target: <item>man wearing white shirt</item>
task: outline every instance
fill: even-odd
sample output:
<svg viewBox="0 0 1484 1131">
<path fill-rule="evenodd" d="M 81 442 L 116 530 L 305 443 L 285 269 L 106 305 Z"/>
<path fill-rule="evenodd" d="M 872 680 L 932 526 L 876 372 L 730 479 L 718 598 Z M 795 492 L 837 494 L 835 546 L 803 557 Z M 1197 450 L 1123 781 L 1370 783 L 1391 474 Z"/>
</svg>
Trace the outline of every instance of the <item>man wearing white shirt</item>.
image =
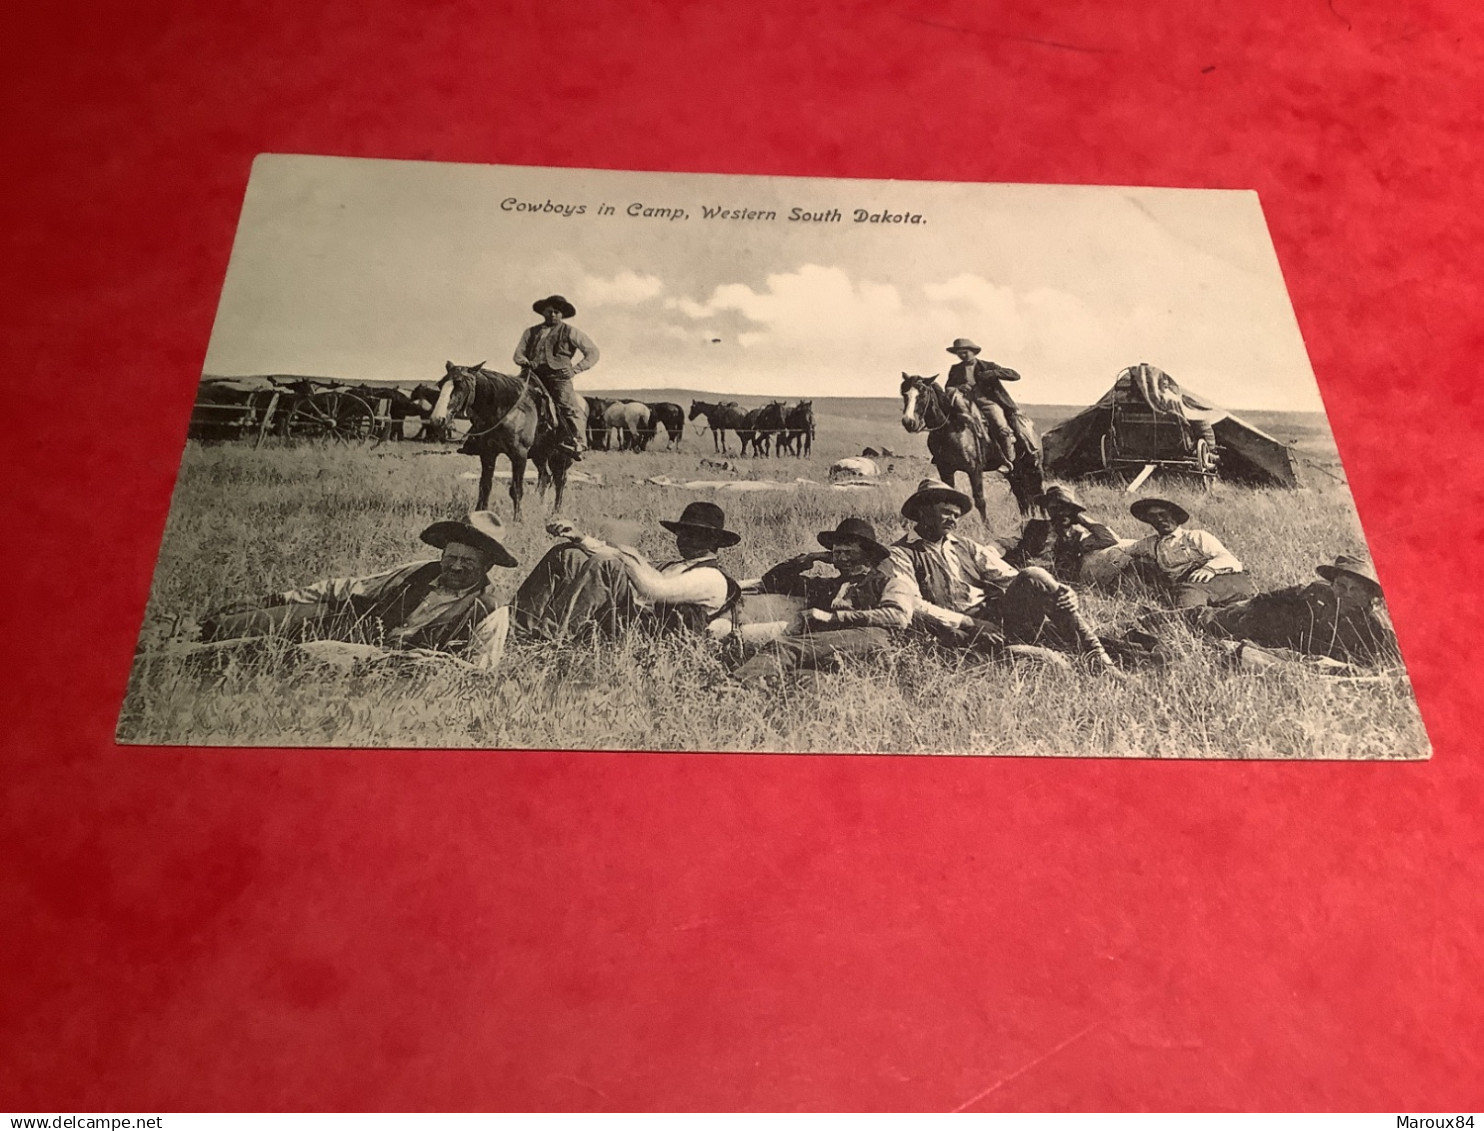
<svg viewBox="0 0 1484 1131">
<path fill-rule="evenodd" d="M 561 295 L 551 295 L 534 303 L 532 309 L 544 320 L 523 332 L 513 355 L 514 363 L 535 375 L 550 395 L 562 424 L 564 450 L 574 458 L 580 459 L 585 445 L 587 407 L 574 390 L 572 378 L 598 364 L 599 350 L 589 337 L 565 321 L 576 315 L 576 308 Z"/>
<path fill-rule="evenodd" d="M 1150 497 L 1137 500 L 1129 509 L 1133 516 L 1154 528 L 1155 533 L 1131 544 L 1125 551 L 1141 577 L 1158 587 L 1172 606 L 1181 609 L 1223 605 L 1254 596 L 1256 590 L 1241 562 L 1212 534 L 1203 530 L 1188 530 L 1183 526 L 1191 518 L 1182 506 L 1168 500 Z"/>
<path fill-rule="evenodd" d="M 562 539 L 542 559 L 520 587 L 511 605 L 512 629 L 517 639 L 559 641 L 586 634 L 615 637 L 639 624 L 662 631 L 682 628 L 723 636 L 731 629 L 731 614 L 741 594 L 736 582 L 721 568 L 716 552 L 741 540 L 739 534 L 726 530 L 723 510 L 713 503 L 698 501 L 686 505 L 679 519 L 660 523 L 676 537 L 677 558 L 656 567 L 633 547 L 615 545 L 581 533 L 568 523 L 554 522 L 547 530 Z"/>
</svg>

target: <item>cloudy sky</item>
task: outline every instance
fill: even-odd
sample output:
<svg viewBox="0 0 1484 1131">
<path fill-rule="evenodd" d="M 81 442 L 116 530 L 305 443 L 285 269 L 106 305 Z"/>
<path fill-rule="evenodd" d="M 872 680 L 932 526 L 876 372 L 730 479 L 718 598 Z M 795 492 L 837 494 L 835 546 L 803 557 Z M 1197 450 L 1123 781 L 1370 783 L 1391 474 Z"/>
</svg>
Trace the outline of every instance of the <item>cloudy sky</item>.
<svg viewBox="0 0 1484 1131">
<path fill-rule="evenodd" d="M 536 298 L 561 292 L 579 309 L 572 322 L 594 339 L 603 356 L 578 389 L 680 387 L 748 396 L 894 396 L 901 373 L 947 373 L 951 340 L 969 336 L 990 358 L 1023 374 L 1016 398 L 1032 404 L 1087 404 L 1102 393 L 1122 367 L 1147 360 L 1207 396 L 1235 408 L 1320 410 L 1319 396 L 1256 196 L 1245 192 L 959 184 L 631 173 L 268 156 L 255 164 L 204 369 L 211 374 L 291 373 L 413 382 L 441 376 L 445 359 L 511 371 L 511 355 Z M 773 211 L 773 220 L 706 219 L 705 208 Z M 855 222 L 856 211 L 922 217 L 921 224 Z M 788 220 L 792 209 L 816 216 L 840 213 L 840 220 Z"/>
</svg>

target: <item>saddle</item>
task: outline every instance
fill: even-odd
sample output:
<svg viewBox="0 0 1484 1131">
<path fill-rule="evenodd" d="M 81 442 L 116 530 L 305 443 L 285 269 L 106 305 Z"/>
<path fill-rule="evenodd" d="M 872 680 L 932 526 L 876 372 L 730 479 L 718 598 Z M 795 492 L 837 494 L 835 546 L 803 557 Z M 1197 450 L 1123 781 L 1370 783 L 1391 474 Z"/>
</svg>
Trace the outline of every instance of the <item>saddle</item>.
<svg viewBox="0 0 1484 1131">
<path fill-rule="evenodd" d="M 948 391 L 950 410 L 953 416 L 966 422 L 979 444 L 981 452 L 996 452 L 998 447 L 991 442 L 983 416 L 966 388 L 956 387 Z"/>
</svg>

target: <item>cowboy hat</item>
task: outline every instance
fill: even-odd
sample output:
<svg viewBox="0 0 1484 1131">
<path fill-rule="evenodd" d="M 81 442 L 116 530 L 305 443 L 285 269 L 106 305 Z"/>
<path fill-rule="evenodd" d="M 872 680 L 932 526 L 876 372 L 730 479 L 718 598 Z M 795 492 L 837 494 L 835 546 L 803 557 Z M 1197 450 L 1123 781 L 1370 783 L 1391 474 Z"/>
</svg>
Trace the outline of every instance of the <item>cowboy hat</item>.
<svg viewBox="0 0 1484 1131">
<path fill-rule="evenodd" d="M 492 564 L 508 568 L 518 566 L 518 562 L 494 535 L 503 531 L 500 521 L 490 511 L 477 511 L 470 514 L 467 522 L 451 521 L 436 522 L 422 531 L 420 537 L 423 542 L 438 549 L 444 549 L 449 543 L 454 542 L 474 548 L 486 556 Z"/>
<path fill-rule="evenodd" d="M 905 500 L 901 508 L 901 514 L 910 519 L 915 518 L 917 510 L 925 504 L 947 501 L 955 504 L 959 509 L 960 516 L 969 512 L 973 504 L 969 496 L 955 490 L 937 479 L 927 478 L 920 481 L 914 493 Z"/>
<path fill-rule="evenodd" d="M 1130 513 L 1137 519 L 1144 522 L 1149 522 L 1148 513 L 1154 508 L 1164 508 L 1174 517 L 1177 523 L 1182 525 L 1190 520 L 1190 515 L 1184 508 L 1175 503 L 1165 499 L 1153 497 L 1147 497 L 1135 501 L 1130 507 Z"/>
<path fill-rule="evenodd" d="M 959 338 L 954 340 L 952 346 L 947 347 L 946 351 L 955 354 L 960 350 L 966 349 L 971 350 L 976 354 L 980 353 L 982 348 L 968 338 Z"/>
<path fill-rule="evenodd" d="M 533 303 L 532 308 L 535 313 L 543 314 L 548 307 L 554 307 L 565 318 L 571 318 L 575 316 L 576 310 L 563 296 L 554 294 Z"/>
<path fill-rule="evenodd" d="M 1054 508 L 1069 509 L 1081 513 L 1088 509 L 1080 500 L 1071 488 L 1061 485 L 1051 485 L 1035 501 L 1037 505 L 1047 510 Z"/>
<path fill-rule="evenodd" d="M 675 534 L 687 533 L 708 536 L 717 547 L 727 547 L 737 544 L 741 539 L 739 534 L 724 529 L 725 519 L 723 510 L 713 502 L 695 501 L 687 504 L 677 520 L 660 520 L 660 525 Z"/>
<path fill-rule="evenodd" d="M 1376 595 L 1380 595 L 1382 591 L 1376 572 L 1372 564 L 1362 559 L 1348 555 L 1340 554 L 1332 565 L 1321 565 L 1316 568 L 1316 573 L 1327 581 L 1333 581 L 1339 573 L 1346 574 L 1366 582 Z"/>
<path fill-rule="evenodd" d="M 873 526 L 865 520 L 857 517 L 847 517 L 839 522 L 833 531 L 822 531 L 817 534 L 817 541 L 827 549 L 834 550 L 841 541 L 857 543 L 862 546 L 870 557 L 877 562 L 882 561 L 890 555 L 890 551 L 878 541 Z"/>
</svg>

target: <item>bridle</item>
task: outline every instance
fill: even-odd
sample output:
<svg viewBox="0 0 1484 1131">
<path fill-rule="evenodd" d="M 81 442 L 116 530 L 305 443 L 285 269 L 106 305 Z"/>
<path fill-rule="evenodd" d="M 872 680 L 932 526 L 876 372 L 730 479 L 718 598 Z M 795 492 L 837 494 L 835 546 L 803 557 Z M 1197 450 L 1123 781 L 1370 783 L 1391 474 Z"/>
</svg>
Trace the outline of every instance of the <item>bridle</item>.
<svg viewBox="0 0 1484 1131">
<path fill-rule="evenodd" d="M 909 386 L 918 392 L 915 414 L 928 432 L 938 431 L 948 426 L 950 419 L 936 395 L 929 395 L 930 382 L 924 381 L 915 381 Z M 929 404 L 937 414 L 936 423 L 929 417 Z M 904 390 L 903 395 L 905 411 L 907 394 Z"/>
</svg>

